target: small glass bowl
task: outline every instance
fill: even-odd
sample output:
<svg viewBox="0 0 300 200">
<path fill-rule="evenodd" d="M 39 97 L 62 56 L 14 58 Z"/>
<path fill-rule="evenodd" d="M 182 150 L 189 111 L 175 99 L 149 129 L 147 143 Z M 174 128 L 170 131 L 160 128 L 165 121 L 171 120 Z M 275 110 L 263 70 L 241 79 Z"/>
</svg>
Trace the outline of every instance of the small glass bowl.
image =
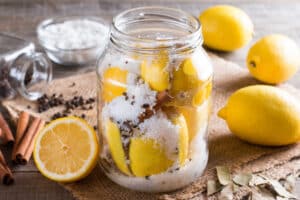
<svg viewBox="0 0 300 200">
<path fill-rule="evenodd" d="M 62 17 L 46 19 L 39 24 L 37 28 L 37 32 L 38 40 L 41 45 L 45 50 L 48 57 L 54 62 L 62 65 L 69 66 L 88 65 L 86 64 L 96 63 L 97 58 L 99 57 L 104 50 L 107 43 L 108 38 L 109 34 L 109 26 L 107 22 L 100 18 L 91 16 L 77 16 L 73 17 Z M 68 49 L 64 49 L 54 45 L 50 38 L 52 35 L 47 32 L 46 28 L 50 25 L 63 23 L 72 20 L 86 20 L 90 21 L 95 22 L 104 26 L 103 33 L 98 37 L 103 37 L 103 43 L 99 44 L 95 44 L 94 46 L 85 48 Z"/>
</svg>

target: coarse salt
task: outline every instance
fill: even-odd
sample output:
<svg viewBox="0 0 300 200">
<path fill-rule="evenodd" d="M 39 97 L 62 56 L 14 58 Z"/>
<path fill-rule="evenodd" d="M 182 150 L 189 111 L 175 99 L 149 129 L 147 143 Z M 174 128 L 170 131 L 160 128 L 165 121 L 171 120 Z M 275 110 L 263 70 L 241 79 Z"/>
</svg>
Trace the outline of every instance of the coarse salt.
<svg viewBox="0 0 300 200">
<path fill-rule="evenodd" d="M 99 68 L 99 72 L 105 72 L 106 69 L 110 67 L 117 67 L 123 70 L 127 70 L 129 72 L 139 75 L 140 73 L 140 69 L 141 61 L 130 58 L 120 54 L 112 55 L 109 53 L 107 53 L 107 54 L 101 63 L 101 68 Z"/>
<path fill-rule="evenodd" d="M 114 121 L 118 121 L 121 124 L 127 121 L 131 121 L 134 125 L 139 123 L 139 116 L 146 110 L 143 107 L 144 104 L 148 104 L 151 109 L 156 103 L 156 92 L 151 90 L 148 85 L 144 83 L 140 84 L 136 84 L 136 78 L 137 76 L 131 73 L 128 73 L 128 83 L 126 93 L 127 98 L 123 95 L 115 98 L 111 102 L 104 106 L 103 110 L 103 114 L 104 118 L 113 118 Z"/>
<path fill-rule="evenodd" d="M 178 148 L 179 130 L 179 126 L 172 123 L 163 112 L 159 111 L 154 115 L 150 118 L 145 120 L 144 122 L 139 125 L 140 131 L 140 132 L 144 134 L 144 136 L 142 137 L 154 139 L 156 141 L 164 147 L 165 147 L 166 153 L 169 158 L 173 160 L 176 159 Z"/>
<path fill-rule="evenodd" d="M 47 45 L 57 48 L 67 50 L 82 49 L 94 47 L 99 45 L 104 44 L 108 34 L 108 28 L 101 24 L 91 20 L 85 19 L 75 19 L 60 23 L 48 25 L 44 30 L 44 31 L 40 33 L 42 38 L 46 40 Z"/>
</svg>

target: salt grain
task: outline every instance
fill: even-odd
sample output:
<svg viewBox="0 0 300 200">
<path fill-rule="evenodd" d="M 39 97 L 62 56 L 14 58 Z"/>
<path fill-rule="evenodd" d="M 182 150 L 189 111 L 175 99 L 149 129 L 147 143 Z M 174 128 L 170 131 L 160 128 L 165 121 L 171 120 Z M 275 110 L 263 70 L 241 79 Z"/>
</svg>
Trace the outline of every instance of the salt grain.
<svg viewBox="0 0 300 200">
<path fill-rule="evenodd" d="M 156 103 L 156 92 L 151 90 L 148 85 L 144 83 L 140 84 L 133 83 L 137 77 L 128 72 L 128 83 L 132 83 L 132 85 L 127 85 L 126 95 L 119 96 L 114 99 L 108 104 L 103 108 L 103 116 L 106 118 L 111 118 L 115 121 L 119 121 L 121 125 L 126 121 L 130 121 L 134 124 L 139 124 L 139 116 L 146 110 L 143 108 L 143 104 L 148 103 L 151 109 Z"/>
<path fill-rule="evenodd" d="M 40 33 L 43 34 L 42 38 L 47 38 L 47 44 L 54 47 L 66 50 L 77 49 L 81 49 L 90 48 L 105 43 L 106 37 L 108 31 L 107 27 L 97 22 L 91 20 L 85 19 L 80 19 L 76 20 L 72 20 L 66 21 L 62 23 L 53 24 L 46 27 L 44 32 Z"/>
<path fill-rule="evenodd" d="M 139 125 L 140 131 L 145 134 L 144 137 L 153 139 L 166 148 L 166 153 L 170 159 L 176 159 L 176 155 L 175 153 L 178 146 L 179 132 L 179 126 L 174 124 L 169 120 L 168 119 L 165 114 L 161 112 L 158 112 L 150 118 L 145 120 L 144 122 Z"/>
</svg>

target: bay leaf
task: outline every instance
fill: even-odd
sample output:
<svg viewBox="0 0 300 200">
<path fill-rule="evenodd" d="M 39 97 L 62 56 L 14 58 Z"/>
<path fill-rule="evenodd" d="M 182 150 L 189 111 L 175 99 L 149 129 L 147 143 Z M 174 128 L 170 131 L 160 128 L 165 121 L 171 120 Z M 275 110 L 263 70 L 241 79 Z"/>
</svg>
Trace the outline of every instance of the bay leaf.
<svg viewBox="0 0 300 200">
<path fill-rule="evenodd" d="M 208 180 L 207 183 L 207 196 L 209 196 L 218 192 L 222 189 L 222 185 L 218 182 L 214 180 Z"/>
<path fill-rule="evenodd" d="M 252 186 L 257 186 L 259 185 L 268 183 L 268 181 L 264 178 L 260 176 L 254 174 L 249 182 L 249 186 L 254 187 Z"/>
<path fill-rule="evenodd" d="M 244 186 L 248 185 L 252 178 L 252 174 L 248 173 L 239 173 L 241 174 L 236 174 L 233 178 L 233 182 L 238 185 L 243 186 Z"/>
<path fill-rule="evenodd" d="M 225 166 L 218 166 L 216 167 L 217 175 L 218 179 L 221 184 L 224 185 L 224 186 L 229 184 L 230 182 L 231 184 L 231 176 L 229 168 Z"/>
<path fill-rule="evenodd" d="M 232 200 L 233 198 L 233 184 L 229 184 L 225 186 L 221 191 L 219 197 L 218 195 L 218 200 Z"/>
<path fill-rule="evenodd" d="M 263 188 L 258 188 L 258 192 L 257 190 L 253 190 L 252 192 L 252 196 L 251 200 L 274 200 L 275 198 L 273 194 L 268 190 L 267 189 L 262 187 Z"/>
<path fill-rule="evenodd" d="M 273 189 L 279 196 L 287 198 L 292 198 L 297 199 L 297 197 L 291 193 L 286 190 L 279 182 L 279 181 L 272 179 L 268 179 L 268 182 Z"/>
<path fill-rule="evenodd" d="M 240 189 L 239 185 L 238 185 L 234 183 L 233 184 L 233 190 L 234 192 L 238 192 Z"/>
<path fill-rule="evenodd" d="M 291 174 L 287 176 L 283 184 L 283 185 L 287 191 L 292 192 L 294 188 L 296 183 L 296 179 L 294 175 L 292 174 Z"/>
</svg>

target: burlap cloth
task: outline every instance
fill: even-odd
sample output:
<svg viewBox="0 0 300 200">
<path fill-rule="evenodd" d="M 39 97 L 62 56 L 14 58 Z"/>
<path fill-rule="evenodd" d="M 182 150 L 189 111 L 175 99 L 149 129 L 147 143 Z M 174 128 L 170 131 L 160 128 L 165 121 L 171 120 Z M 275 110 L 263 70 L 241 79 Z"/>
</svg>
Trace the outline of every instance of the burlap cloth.
<svg viewBox="0 0 300 200">
<path fill-rule="evenodd" d="M 257 146 L 249 144 L 240 140 L 230 133 L 224 121 L 217 117 L 216 113 L 225 103 L 229 95 L 236 90 L 242 87 L 259 83 L 249 76 L 248 70 L 242 68 L 235 64 L 224 60 L 214 55 L 210 55 L 214 66 L 213 109 L 209 131 L 209 160 L 207 168 L 202 177 L 189 186 L 180 190 L 174 192 L 163 194 L 148 194 L 131 191 L 121 187 L 109 180 L 104 174 L 98 165 L 88 177 L 81 181 L 69 184 L 61 184 L 78 199 L 106 199 L 104 200 L 114 199 L 202 199 L 205 189 L 207 180 L 215 178 L 215 166 L 220 165 L 228 165 L 233 172 L 245 171 L 265 173 L 274 178 L 279 178 L 296 170 L 300 170 L 300 144 L 274 148 Z M 63 79 L 59 79 L 52 82 L 47 93 L 51 94 L 55 93 L 59 94 L 63 92 L 65 99 L 74 95 L 82 95 L 85 97 L 95 97 L 97 85 L 96 75 L 93 73 L 89 73 Z M 22 99 L 15 99 L 17 100 L 3 102 L 3 104 L 14 117 L 21 110 L 27 110 L 33 112 L 36 110 L 35 105 Z M 89 111 L 84 111 L 88 121 L 94 126 L 96 123 L 96 108 Z M 281 87 L 300 98 L 300 92 L 292 86 L 284 83 Z M 46 119 L 62 108 L 54 108 L 40 115 Z M 246 192 L 242 191 L 237 193 L 236 199 L 240 199 Z M 32 106 L 28 110 L 28 105 Z M 76 114 L 81 114 L 81 111 Z"/>
</svg>

